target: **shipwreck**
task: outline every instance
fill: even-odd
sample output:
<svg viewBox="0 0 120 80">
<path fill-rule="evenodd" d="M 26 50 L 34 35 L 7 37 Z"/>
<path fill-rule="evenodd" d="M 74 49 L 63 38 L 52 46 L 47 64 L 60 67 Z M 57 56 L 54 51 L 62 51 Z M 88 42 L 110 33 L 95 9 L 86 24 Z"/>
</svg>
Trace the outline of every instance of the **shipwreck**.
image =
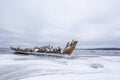
<svg viewBox="0 0 120 80">
<path fill-rule="evenodd" d="M 79 41 L 72 40 L 72 41 L 67 43 L 64 49 L 60 48 L 61 47 L 56 48 L 52 48 L 54 47 L 49 45 L 48 46 L 44 46 L 38 47 L 37 46 L 33 48 L 25 48 L 23 49 L 19 47 L 15 48 L 14 47 L 10 47 L 12 50 L 14 54 L 18 54 L 29 55 L 45 55 L 52 56 L 56 56 L 61 55 L 59 56 L 63 55 L 67 55 L 70 56 L 75 48 L 78 42 Z"/>
</svg>

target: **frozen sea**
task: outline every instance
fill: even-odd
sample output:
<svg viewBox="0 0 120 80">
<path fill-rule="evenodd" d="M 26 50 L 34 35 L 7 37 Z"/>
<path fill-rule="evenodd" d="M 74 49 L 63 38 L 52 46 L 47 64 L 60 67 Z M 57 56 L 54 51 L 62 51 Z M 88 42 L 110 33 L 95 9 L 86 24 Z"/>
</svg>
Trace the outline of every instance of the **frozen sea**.
<svg viewBox="0 0 120 80">
<path fill-rule="evenodd" d="M 75 50 L 71 56 L 72 57 L 61 57 L 43 56 L 25 55 L 16 55 L 12 53 L 10 49 L 2 49 L 1 47 L 0 52 L 0 80 L 120 80 L 120 51 L 114 50 Z"/>
</svg>

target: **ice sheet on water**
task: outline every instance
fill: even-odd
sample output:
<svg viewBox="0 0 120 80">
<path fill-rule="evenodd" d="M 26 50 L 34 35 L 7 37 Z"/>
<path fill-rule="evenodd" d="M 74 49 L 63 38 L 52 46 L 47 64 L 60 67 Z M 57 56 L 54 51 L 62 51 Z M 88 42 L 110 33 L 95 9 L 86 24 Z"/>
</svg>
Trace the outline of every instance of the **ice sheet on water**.
<svg viewBox="0 0 120 80">
<path fill-rule="evenodd" d="M 64 77 L 68 75 L 75 75 L 73 76 L 79 75 L 78 80 L 81 75 L 88 75 L 90 74 L 96 76 L 100 76 L 100 74 L 102 74 L 110 72 L 112 75 L 113 71 L 115 75 L 116 74 L 120 73 L 120 68 L 119 70 L 120 65 L 120 61 L 119 63 L 120 58 L 117 56 L 101 56 L 93 54 L 89 54 L 89 56 L 86 50 L 87 55 L 80 52 L 78 52 L 82 54 L 78 54 L 76 53 L 71 56 L 71 58 L 60 58 L 40 56 L 26 56 L 10 54 L 0 54 L 0 80 L 13 80 L 24 79 L 24 80 L 28 78 L 32 80 L 32 77 L 37 77 L 43 79 L 44 76 L 48 76 L 48 80 L 49 80 L 51 76 L 57 76 L 64 75 Z M 120 77 L 116 76 L 119 78 L 118 80 L 120 79 Z M 114 60 L 115 61 L 110 61 L 110 60 Z M 107 60 L 105 59 L 109 59 L 109 61 Z M 67 79 L 71 79 L 69 78 L 67 77 Z M 115 72 L 118 71 L 118 73 Z M 81 79 L 84 80 L 84 79 L 85 78 Z"/>
</svg>

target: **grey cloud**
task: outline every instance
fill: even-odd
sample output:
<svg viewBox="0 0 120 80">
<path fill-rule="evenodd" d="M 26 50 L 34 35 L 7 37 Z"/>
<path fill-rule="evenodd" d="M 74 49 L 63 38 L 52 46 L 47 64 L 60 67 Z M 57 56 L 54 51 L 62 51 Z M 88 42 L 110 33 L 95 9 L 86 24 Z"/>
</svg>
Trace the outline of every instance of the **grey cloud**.
<svg viewBox="0 0 120 80">
<path fill-rule="evenodd" d="M 120 31 L 120 1 L 118 0 L 62 0 L 58 1 L 54 0 L 18 0 L 20 1 L 12 0 L 0 0 L 0 41 L 1 47 L 3 46 L 16 45 L 27 45 L 29 46 L 46 44 L 63 45 L 68 41 L 72 39 L 76 39 L 80 42 L 79 43 L 78 47 L 92 47 L 98 46 L 96 47 L 103 46 L 112 46 L 116 47 L 115 46 L 119 47 Z"/>
</svg>

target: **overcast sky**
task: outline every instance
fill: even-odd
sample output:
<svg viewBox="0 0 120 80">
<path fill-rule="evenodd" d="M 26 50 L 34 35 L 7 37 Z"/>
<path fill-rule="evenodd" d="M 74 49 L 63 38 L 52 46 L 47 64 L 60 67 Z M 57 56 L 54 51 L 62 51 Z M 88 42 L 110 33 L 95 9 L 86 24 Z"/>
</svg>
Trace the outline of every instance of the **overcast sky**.
<svg viewBox="0 0 120 80">
<path fill-rule="evenodd" d="M 0 47 L 7 47 L 16 45 L 21 46 L 26 46 L 45 45 L 49 44 L 56 45 L 65 45 L 67 41 L 72 41 L 70 40 L 74 39 L 79 41 L 78 47 L 84 48 L 93 47 L 120 47 L 120 0 L 0 0 Z"/>
</svg>

